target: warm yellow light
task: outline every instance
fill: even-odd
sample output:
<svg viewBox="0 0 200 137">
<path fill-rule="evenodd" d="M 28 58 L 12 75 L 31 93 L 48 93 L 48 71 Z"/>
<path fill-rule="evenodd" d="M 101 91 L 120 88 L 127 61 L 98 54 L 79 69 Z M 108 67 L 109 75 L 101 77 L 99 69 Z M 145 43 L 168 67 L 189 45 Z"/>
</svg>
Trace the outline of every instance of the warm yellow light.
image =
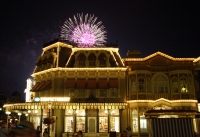
<svg viewBox="0 0 200 137">
<path fill-rule="evenodd" d="M 40 100 L 42 102 L 49 101 L 53 102 L 56 101 L 61 102 L 70 101 L 70 97 L 41 97 Z"/>
<path fill-rule="evenodd" d="M 28 110 L 28 113 L 31 113 L 31 110 Z"/>
<path fill-rule="evenodd" d="M 194 61 L 195 58 L 175 58 L 163 53 L 158 51 L 158 52 L 152 54 L 144 58 L 126 58 L 122 60 L 127 61 L 144 61 L 149 59 L 157 55 L 160 55 L 172 60 L 177 61 Z"/>
<path fill-rule="evenodd" d="M 4 112 L 8 115 L 12 113 L 8 111 Z"/>
<path fill-rule="evenodd" d="M 114 114 L 115 112 L 113 109 L 111 113 Z"/>
<path fill-rule="evenodd" d="M 19 113 L 17 114 L 20 116 L 23 114 Z"/>
</svg>

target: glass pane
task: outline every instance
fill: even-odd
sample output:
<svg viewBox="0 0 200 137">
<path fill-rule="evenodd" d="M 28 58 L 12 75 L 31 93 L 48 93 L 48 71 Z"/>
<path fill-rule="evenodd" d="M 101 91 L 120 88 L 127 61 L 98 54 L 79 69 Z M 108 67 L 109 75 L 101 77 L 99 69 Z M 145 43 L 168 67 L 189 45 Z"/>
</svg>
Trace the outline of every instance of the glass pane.
<svg viewBox="0 0 200 137">
<path fill-rule="evenodd" d="M 114 131 L 119 132 L 119 117 L 110 117 L 110 131 Z"/>
<path fill-rule="evenodd" d="M 108 117 L 99 117 L 99 132 L 108 132 Z"/>
<path fill-rule="evenodd" d="M 81 110 L 76 110 L 77 117 L 78 116 L 85 116 L 85 109 L 79 109 Z"/>
<path fill-rule="evenodd" d="M 108 116 L 108 112 L 107 114 L 104 109 L 100 109 L 99 112 L 99 116 Z"/>
<path fill-rule="evenodd" d="M 114 114 L 116 116 L 117 115 L 118 117 L 119 113 L 119 109 L 112 109 L 111 111 L 110 109 L 110 113 L 113 117 Z"/>
<path fill-rule="evenodd" d="M 65 121 L 64 124 L 65 122 L 64 132 L 73 132 L 73 126 L 74 128 L 73 121 L 73 117 L 65 117 Z"/>
<path fill-rule="evenodd" d="M 85 117 L 77 117 L 76 128 L 77 133 L 79 131 L 85 132 Z"/>
<path fill-rule="evenodd" d="M 140 131 L 143 132 L 147 132 L 147 121 L 144 116 L 140 116 Z"/>
<path fill-rule="evenodd" d="M 65 111 L 65 115 L 73 115 L 73 110 L 71 109 L 66 109 Z"/>
<path fill-rule="evenodd" d="M 133 124 L 133 132 L 138 132 L 138 115 L 137 110 L 134 110 L 132 113 L 132 118 L 133 122 L 132 120 Z"/>
</svg>

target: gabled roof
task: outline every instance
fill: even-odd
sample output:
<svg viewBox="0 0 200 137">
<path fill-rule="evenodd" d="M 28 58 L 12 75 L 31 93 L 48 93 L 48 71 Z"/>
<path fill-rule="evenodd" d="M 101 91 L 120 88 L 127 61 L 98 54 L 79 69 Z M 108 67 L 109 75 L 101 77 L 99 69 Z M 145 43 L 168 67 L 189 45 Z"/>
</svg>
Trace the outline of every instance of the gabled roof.
<svg viewBox="0 0 200 137">
<path fill-rule="evenodd" d="M 123 61 L 145 61 L 159 55 L 174 61 L 194 61 L 195 58 L 175 58 L 166 54 L 163 53 L 159 51 L 157 52 L 145 57 L 146 58 L 124 58 Z"/>
</svg>

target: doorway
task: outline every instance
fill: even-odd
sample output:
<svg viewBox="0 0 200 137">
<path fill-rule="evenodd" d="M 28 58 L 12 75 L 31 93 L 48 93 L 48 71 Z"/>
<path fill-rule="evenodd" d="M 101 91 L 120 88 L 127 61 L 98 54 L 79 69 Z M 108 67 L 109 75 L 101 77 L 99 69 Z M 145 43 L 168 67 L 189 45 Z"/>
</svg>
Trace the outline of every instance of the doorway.
<svg viewBox="0 0 200 137">
<path fill-rule="evenodd" d="M 96 126 L 97 128 L 96 124 L 97 126 L 96 121 L 96 117 L 88 117 L 88 133 L 96 133 Z"/>
</svg>

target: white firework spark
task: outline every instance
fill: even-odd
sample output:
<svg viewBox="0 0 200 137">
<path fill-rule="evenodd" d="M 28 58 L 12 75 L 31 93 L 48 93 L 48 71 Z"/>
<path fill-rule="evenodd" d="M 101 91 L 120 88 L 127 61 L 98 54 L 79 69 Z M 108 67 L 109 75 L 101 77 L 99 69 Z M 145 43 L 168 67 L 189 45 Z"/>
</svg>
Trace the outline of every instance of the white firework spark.
<svg viewBox="0 0 200 137">
<path fill-rule="evenodd" d="M 71 42 L 76 43 L 78 47 L 89 47 L 104 46 L 104 45 L 106 38 L 106 32 L 104 29 L 105 27 L 103 26 L 101 21 L 97 23 L 95 23 L 97 19 L 98 18 L 93 16 L 95 15 L 90 15 L 86 14 L 84 18 L 83 15 L 84 14 L 77 14 L 77 18 L 75 15 L 74 17 L 74 21 L 70 18 L 64 22 L 64 25 L 62 26 L 61 35 L 61 39 L 63 40 L 67 40 Z"/>
</svg>

